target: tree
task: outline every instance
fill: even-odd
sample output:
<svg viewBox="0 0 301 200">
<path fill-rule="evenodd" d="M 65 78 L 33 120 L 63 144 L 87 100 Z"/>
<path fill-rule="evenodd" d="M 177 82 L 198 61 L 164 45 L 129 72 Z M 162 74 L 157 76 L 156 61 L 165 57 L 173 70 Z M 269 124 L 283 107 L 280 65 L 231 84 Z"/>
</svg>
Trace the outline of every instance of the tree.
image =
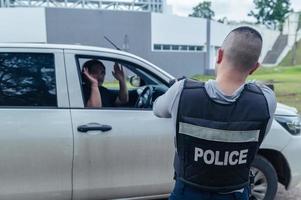
<svg viewBox="0 0 301 200">
<path fill-rule="evenodd" d="M 290 8 L 290 0 L 253 0 L 254 3 L 256 7 L 255 10 L 257 11 L 252 11 L 247 15 L 256 17 L 257 22 L 265 25 L 269 27 L 273 27 L 275 29 L 278 27 L 281 32 L 282 30 L 284 21 L 287 14 L 293 10 L 291 9 Z"/>
<path fill-rule="evenodd" d="M 211 2 L 209 1 L 206 1 L 199 3 L 197 6 L 193 7 L 193 13 L 188 16 L 197 17 L 211 19 L 215 16 L 215 14 L 213 10 L 211 10 Z"/>
</svg>

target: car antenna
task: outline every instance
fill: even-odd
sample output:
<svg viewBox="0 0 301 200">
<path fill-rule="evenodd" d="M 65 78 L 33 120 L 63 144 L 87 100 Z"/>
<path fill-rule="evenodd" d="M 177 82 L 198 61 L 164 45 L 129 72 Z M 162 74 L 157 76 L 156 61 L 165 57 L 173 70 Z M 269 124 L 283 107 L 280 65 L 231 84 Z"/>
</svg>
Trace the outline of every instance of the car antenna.
<svg viewBox="0 0 301 200">
<path fill-rule="evenodd" d="M 104 37 L 105 39 L 118 50 L 122 51 L 121 50 L 117 45 L 116 45 L 108 38 L 105 36 Z"/>
</svg>

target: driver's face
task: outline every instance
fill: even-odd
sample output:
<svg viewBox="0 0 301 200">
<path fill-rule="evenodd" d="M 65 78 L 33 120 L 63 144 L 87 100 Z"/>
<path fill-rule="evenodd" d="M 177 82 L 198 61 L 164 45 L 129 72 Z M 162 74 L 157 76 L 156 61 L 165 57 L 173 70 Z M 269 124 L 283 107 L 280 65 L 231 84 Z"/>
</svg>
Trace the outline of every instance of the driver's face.
<svg viewBox="0 0 301 200">
<path fill-rule="evenodd" d="M 104 67 L 100 65 L 96 65 L 92 68 L 91 72 L 91 76 L 92 76 L 96 79 L 98 80 L 99 85 L 102 85 L 104 81 L 106 72 Z"/>
</svg>

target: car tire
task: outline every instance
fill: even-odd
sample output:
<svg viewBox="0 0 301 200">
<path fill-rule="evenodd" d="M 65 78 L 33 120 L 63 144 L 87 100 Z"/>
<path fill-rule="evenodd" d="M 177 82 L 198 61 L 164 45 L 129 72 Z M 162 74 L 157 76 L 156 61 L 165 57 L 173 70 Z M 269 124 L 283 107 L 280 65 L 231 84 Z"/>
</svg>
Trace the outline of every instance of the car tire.
<svg viewBox="0 0 301 200">
<path fill-rule="evenodd" d="M 278 185 L 278 181 L 277 174 L 272 164 L 265 158 L 263 156 L 257 155 L 251 166 L 251 170 L 254 176 L 254 183 L 252 184 L 251 191 L 252 198 L 250 199 L 259 200 L 272 200 L 275 198 L 277 191 Z"/>
</svg>

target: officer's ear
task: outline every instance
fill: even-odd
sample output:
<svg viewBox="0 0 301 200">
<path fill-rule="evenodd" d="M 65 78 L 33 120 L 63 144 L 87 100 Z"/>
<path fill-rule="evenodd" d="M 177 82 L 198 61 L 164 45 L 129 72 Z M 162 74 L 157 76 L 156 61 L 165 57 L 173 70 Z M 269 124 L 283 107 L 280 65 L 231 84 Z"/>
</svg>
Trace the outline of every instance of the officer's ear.
<svg viewBox="0 0 301 200">
<path fill-rule="evenodd" d="M 219 47 L 217 54 L 217 58 L 216 62 L 217 64 L 221 64 L 221 63 L 223 59 L 224 54 L 224 50 L 220 48 Z"/>
<path fill-rule="evenodd" d="M 253 74 L 260 66 L 261 65 L 257 62 L 254 67 L 253 67 L 249 73 L 249 75 Z"/>
</svg>

